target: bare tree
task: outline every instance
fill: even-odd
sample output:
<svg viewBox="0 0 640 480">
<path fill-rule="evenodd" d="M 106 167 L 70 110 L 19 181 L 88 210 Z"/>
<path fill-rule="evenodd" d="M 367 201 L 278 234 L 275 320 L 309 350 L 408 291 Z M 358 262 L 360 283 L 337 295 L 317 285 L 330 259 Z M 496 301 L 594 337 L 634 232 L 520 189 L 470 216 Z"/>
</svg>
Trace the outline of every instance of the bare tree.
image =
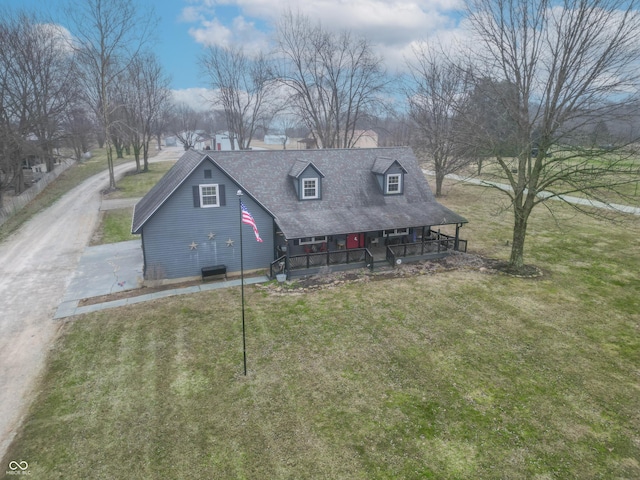
<svg viewBox="0 0 640 480">
<path fill-rule="evenodd" d="M 14 61 L 20 61 L 20 67 L 24 72 L 31 88 L 32 102 L 31 116 L 33 125 L 32 133 L 37 139 L 41 153 L 49 171 L 53 169 L 55 157 L 54 149 L 59 146 L 62 135 L 61 126 L 65 113 L 79 93 L 75 63 L 72 53 L 67 47 L 66 39 L 60 31 L 52 25 L 40 23 L 31 20 L 31 26 L 28 20 L 24 27 L 28 30 L 19 35 L 18 50 L 21 54 Z"/>
<path fill-rule="evenodd" d="M 241 149 L 246 149 L 250 148 L 251 141 L 256 131 L 268 109 L 274 106 L 273 95 L 275 88 L 275 83 L 272 78 L 269 64 L 265 56 L 261 53 L 255 57 L 251 57 L 244 52 L 242 48 L 214 46 L 210 46 L 201 57 L 203 73 L 208 79 L 210 87 L 215 90 L 214 107 L 219 106 L 223 108 L 233 149 L 236 138 Z"/>
<path fill-rule="evenodd" d="M 76 90 L 74 65 L 71 53 L 66 48 L 59 30 L 50 25 L 39 22 L 33 15 L 19 13 L 15 15 L 5 15 L 0 26 L 0 117 L 2 145 L 0 183 L 12 183 L 15 193 L 20 193 L 26 188 L 22 162 L 28 157 L 35 157 L 46 163 L 49 170 L 54 168 L 54 148 L 58 146 L 62 136 L 62 122 Z"/>
<path fill-rule="evenodd" d="M 511 84 L 505 81 L 496 82 L 489 78 L 474 78 L 473 83 L 473 88 L 462 104 L 459 116 L 461 131 L 458 138 L 460 146 L 466 156 L 475 159 L 477 163 L 477 175 L 481 175 L 483 165 L 486 160 L 490 162 L 492 158 L 514 157 L 518 155 L 518 137 L 516 125 L 510 118 L 509 106 L 517 102 L 517 93 Z"/>
<path fill-rule="evenodd" d="M 126 95 L 128 100 L 125 104 L 127 123 L 138 172 L 140 169 L 140 155 L 142 152 L 143 166 L 142 171 L 148 171 L 149 150 L 151 139 L 154 134 L 154 126 L 170 98 L 169 81 L 155 55 L 151 53 L 145 53 L 136 57 L 127 71 L 123 80 L 123 85 L 128 86 Z"/>
<path fill-rule="evenodd" d="M 434 166 L 436 181 L 436 196 L 442 196 L 442 186 L 445 175 L 457 172 L 470 162 L 459 142 L 462 124 L 458 117 L 469 94 L 469 83 L 463 69 L 454 62 L 451 55 L 438 49 L 423 45 L 413 49 L 414 59 L 407 63 L 411 80 L 405 89 L 409 107 L 409 112 L 418 133 L 414 141 L 418 151 L 424 152 Z"/>
<path fill-rule="evenodd" d="M 73 104 L 66 113 L 62 123 L 62 127 L 64 131 L 63 143 L 73 150 L 75 159 L 81 161 L 84 153 L 88 152 L 90 148 L 90 141 L 95 128 L 93 120 L 82 105 Z"/>
<path fill-rule="evenodd" d="M 275 134 L 280 136 L 280 143 L 285 151 L 291 138 L 302 131 L 306 131 L 306 129 L 297 116 L 291 112 L 281 111 L 278 115 L 274 116 L 271 120 L 269 129 L 265 128 L 265 131 L 270 130 Z"/>
<path fill-rule="evenodd" d="M 135 57 L 148 40 L 155 21 L 153 12 L 147 9 L 143 12 L 137 10 L 133 0 L 71 0 L 66 13 L 74 28 L 77 39 L 72 45 L 78 56 L 82 69 L 82 79 L 90 107 L 94 110 L 103 130 L 106 146 L 110 185 L 113 190 L 116 186 L 113 159 L 114 117 L 114 111 L 121 106 L 113 98 L 115 91 L 114 84 L 123 72 L 127 70 Z"/>
<path fill-rule="evenodd" d="M 357 140 L 355 132 L 361 122 L 383 106 L 382 95 L 388 83 L 382 59 L 374 54 L 370 42 L 364 38 L 356 38 L 348 30 L 335 34 L 326 30 L 319 24 L 314 24 L 304 15 L 287 12 L 277 26 L 277 54 L 281 58 L 277 74 L 279 80 L 291 93 L 291 102 L 321 148 L 351 148 Z"/>
<path fill-rule="evenodd" d="M 637 163 L 628 161 L 622 150 L 605 152 L 580 148 L 571 139 L 577 131 L 587 129 L 601 118 L 614 116 L 638 87 L 638 62 L 640 58 L 640 18 L 637 1 L 615 0 L 468 0 L 468 19 L 476 35 L 474 52 L 479 64 L 488 67 L 481 77 L 509 83 L 515 92 L 511 99 L 502 98 L 510 120 L 516 127 L 517 156 L 511 162 L 499 157 L 496 161 L 509 188 L 496 187 L 509 197 L 514 215 L 513 239 L 509 266 L 516 271 L 524 269 L 524 248 L 529 217 L 534 208 L 552 197 L 575 194 L 606 201 L 606 194 L 623 184 L 635 181 L 639 173 Z"/>
<path fill-rule="evenodd" d="M 171 111 L 170 130 L 183 145 L 185 151 L 194 147 L 199 136 L 198 131 L 203 124 L 203 114 L 194 110 L 185 103 L 180 103 L 173 106 Z"/>
<path fill-rule="evenodd" d="M 22 169 L 22 163 L 30 148 L 34 148 L 29 153 L 35 154 L 39 153 L 32 141 L 32 134 L 35 120 L 32 115 L 33 110 L 33 97 L 27 73 L 23 67 L 28 64 L 21 46 L 22 36 L 28 44 L 32 39 L 29 33 L 34 23 L 22 15 L 20 19 L 7 17 L 0 27 L 0 118 L 2 135 L 1 139 L 2 145 L 0 165 L 0 190 L 4 190 L 11 184 L 16 194 L 20 194 L 26 189 L 24 173 Z"/>
<path fill-rule="evenodd" d="M 411 119 L 406 111 L 395 111 L 391 109 L 384 115 L 378 118 L 374 128 L 378 133 L 378 146 L 382 147 L 399 146 L 405 146 L 414 144 L 415 130 Z"/>
<path fill-rule="evenodd" d="M 171 113 L 173 106 L 171 102 L 171 97 L 169 96 L 162 104 L 159 111 L 157 116 L 152 123 L 152 131 L 157 141 L 157 149 L 161 151 L 162 145 L 162 135 L 167 132 L 168 132 L 169 128 Z"/>
</svg>

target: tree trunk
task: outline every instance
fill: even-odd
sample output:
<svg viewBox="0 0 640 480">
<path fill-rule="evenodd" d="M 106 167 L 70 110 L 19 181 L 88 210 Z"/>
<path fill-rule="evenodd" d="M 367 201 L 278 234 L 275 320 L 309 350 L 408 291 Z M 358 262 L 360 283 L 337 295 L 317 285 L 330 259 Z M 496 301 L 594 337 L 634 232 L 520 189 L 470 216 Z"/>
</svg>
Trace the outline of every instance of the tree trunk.
<svg viewBox="0 0 640 480">
<path fill-rule="evenodd" d="M 445 176 L 443 172 L 437 171 L 436 172 L 436 190 L 435 194 L 437 198 L 442 196 L 442 186 Z"/>
<path fill-rule="evenodd" d="M 134 157 L 136 165 L 136 172 L 140 172 L 141 171 L 140 160 L 140 147 L 138 146 L 133 146 Z"/>
<path fill-rule="evenodd" d="M 14 183 L 14 191 L 16 195 L 23 193 L 26 189 L 24 172 L 21 166 L 22 165 L 18 165 L 16 172 Z"/>
<path fill-rule="evenodd" d="M 514 205 L 514 227 L 513 232 L 511 253 L 509 263 L 510 267 L 515 271 L 523 270 L 524 265 L 524 247 L 526 235 L 529 213 L 530 215 L 531 210 L 521 206 Z"/>
<path fill-rule="evenodd" d="M 147 141 L 143 143 L 143 172 L 148 172 L 149 168 L 149 145 L 150 141 L 148 139 Z"/>
<path fill-rule="evenodd" d="M 109 174 L 110 189 L 115 190 L 116 188 L 116 184 L 114 168 L 113 155 L 113 149 L 110 143 L 108 141 L 107 144 L 106 151 L 107 155 L 107 159 Z"/>
</svg>

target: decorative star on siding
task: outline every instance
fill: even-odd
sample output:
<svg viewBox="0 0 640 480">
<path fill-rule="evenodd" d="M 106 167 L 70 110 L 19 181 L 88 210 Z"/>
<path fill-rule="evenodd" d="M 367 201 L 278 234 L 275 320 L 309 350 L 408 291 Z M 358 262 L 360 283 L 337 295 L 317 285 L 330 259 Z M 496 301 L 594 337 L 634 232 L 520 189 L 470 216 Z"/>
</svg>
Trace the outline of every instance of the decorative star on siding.
<svg viewBox="0 0 640 480">
<path fill-rule="evenodd" d="M 192 242 L 189 246 L 190 250 L 196 250 L 198 245 L 198 244 L 194 242 L 196 241 L 192 241 Z"/>
<path fill-rule="evenodd" d="M 227 246 L 229 247 L 233 247 L 234 245 L 234 240 L 233 240 L 229 238 L 226 242 Z"/>
<path fill-rule="evenodd" d="M 212 232 L 211 231 L 208 235 L 208 239 L 210 240 L 214 240 L 216 236 L 216 234 Z"/>
</svg>

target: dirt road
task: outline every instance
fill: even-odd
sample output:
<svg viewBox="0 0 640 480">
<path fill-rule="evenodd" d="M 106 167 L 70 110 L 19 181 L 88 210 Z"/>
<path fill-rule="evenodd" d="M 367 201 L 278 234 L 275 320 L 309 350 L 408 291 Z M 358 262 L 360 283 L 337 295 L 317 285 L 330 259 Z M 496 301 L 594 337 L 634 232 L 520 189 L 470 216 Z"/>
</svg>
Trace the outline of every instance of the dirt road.
<svg viewBox="0 0 640 480">
<path fill-rule="evenodd" d="M 47 355 L 63 323 L 53 320 L 54 313 L 66 290 L 84 249 L 88 244 L 98 222 L 101 199 L 100 191 L 108 186 L 108 173 L 104 172 L 89 179 L 65 195 L 53 205 L 33 218 L 18 231 L 0 245 L 0 447 L 0 460 L 4 457 L 7 449 L 14 437 L 32 399 L 39 377 L 43 371 Z M 153 158 L 153 162 L 177 159 L 182 152 L 181 148 L 166 148 Z M 116 175 L 120 176 L 132 168 L 133 162 L 115 167 Z"/>
</svg>

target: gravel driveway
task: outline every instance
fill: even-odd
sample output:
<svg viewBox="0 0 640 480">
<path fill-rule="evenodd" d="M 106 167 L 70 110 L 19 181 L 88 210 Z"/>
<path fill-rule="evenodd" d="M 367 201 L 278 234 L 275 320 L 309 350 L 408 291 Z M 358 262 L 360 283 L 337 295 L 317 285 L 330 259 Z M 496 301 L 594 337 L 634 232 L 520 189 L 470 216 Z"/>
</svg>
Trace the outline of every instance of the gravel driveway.
<svg viewBox="0 0 640 480">
<path fill-rule="evenodd" d="M 25 415 L 38 385 L 38 378 L 43 372 L 47 356 L 63 323 L 52 320 L 56 310 L 69 284 L 84 249 L 88 244 L 98 222 L 101 199 L 100 191 L 108 186 L 108 173 L 104 172 L 89 179 L 68 193 L 50 207 L 36 216 L 0 245 L 0 296 L 2 303 L 0 318 L 0 457 L 3 458 Z M 177 159 L 182 152 L 182 148 L 166 148 L 153 158 L 153 162 Z M 133 162 L 115 167 L 116 175 L 120 176 L 132 168 Z"/>
</svg>

